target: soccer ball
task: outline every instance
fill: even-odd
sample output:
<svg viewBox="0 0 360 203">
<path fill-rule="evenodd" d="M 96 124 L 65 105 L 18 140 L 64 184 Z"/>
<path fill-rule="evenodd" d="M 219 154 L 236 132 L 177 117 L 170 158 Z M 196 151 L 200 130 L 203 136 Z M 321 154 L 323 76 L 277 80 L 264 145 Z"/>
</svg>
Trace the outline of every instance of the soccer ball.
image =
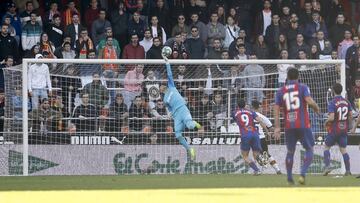
<svg viewBox="0 0 360 203">
<path fill-rule="evenodd" d="M 162 49 L 162 55 L 166 57 L 169 57 L 172 53 L 172 49 L 168 46 L 164 46 Z"/>
</svg>

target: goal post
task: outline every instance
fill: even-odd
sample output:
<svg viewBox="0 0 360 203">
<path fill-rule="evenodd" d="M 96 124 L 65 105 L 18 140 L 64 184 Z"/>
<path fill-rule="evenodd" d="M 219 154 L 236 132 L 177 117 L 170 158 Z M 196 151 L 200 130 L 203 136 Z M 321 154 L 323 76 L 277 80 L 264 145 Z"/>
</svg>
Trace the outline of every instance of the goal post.
<svg viewBox="0 0 360 203">
<path fill-rule="evenodd" d="M 167 86 L 165 60 L 114 60 L 92 59 L 24 59 L 21 68 L 4 70 L 7 100 L 11 100 L 15 90 L 21 85 L 22 92 L 21 123 L 21 134 L 12 132 L 16 123 L 13 116 L 20 110 L 9 101 L 6 110 L 4 139 L 12 142 L 12 145 L 0 145 L 0 155 L 4 155 L 8 160 L 0 160 L 0 175 L 19 175 L 19 166 L 23 175 L 89 175 L 100 174 L 180 173 L 245 173 L 249 170 L 241 161 L 238 130 L 232 119 L 231 115 L 239 98 L 244 98 L 249 105 L 252 99 L 261 100 L 264 108 L 264 114 L 272 118 L 272 109 L 275 93 L 280 84 L 279 73 L 281 64 L 300 69 L 300 82 L 309 83 L 311 93 L 319 100 L 323 113 L 326 113 L 327 99 L 327 91 L 336 81 L 346 87 L 345 60 L 169 60 L 177 87 L 186 99 L 193 118 L 202 122 L 203 128 L 198 131 L 185 131 L 184 134 L 189 144 L 197 150 L 197 162 L 191 164 L 186 158 L 186 152 L 178 143 L 173 133 L 173 124 L 170 113 L 161 111 L 161 86 Z M 34 98 L 29 105 L 29 67 L 34 64 L 48 64 L 53 87 L 51 93 L 47 95 L 51 108 L 62 109 L 62 115 L 51 110 L 34 113 Z M 279 142 L 269 138 L 270 147 L 284 171 L 284 138 Z M 122 98 L 127 112 L 117 116 L 120 106 L 113 110 L 112 105 L 118 98 L 118 94 Z M 136 98 L 140 98 L 146 112 L 130 112 L 130 108 L 135 105 Z M 323 128 L 319 126 L 324 118 L 311 116 L 317 120 L 315 137 L 326 135 Z M 91 89 L 94 74 L 99 73 L 102 91 Z M 85 117 L 80 109 L 88 96 L 90 107 L 86 106 L 86 110 L 95 109 Z M 135 71 L 139 64 L 143 64 L 141 72 L 142 76 Z M 154 80 L 147 79 L 149 72 L 156 76 Z M 58 108 L 57 97 L 61 100 L 62 107 Z M 38 95 L 40 102 L 36 108 L 40 108 L 42 95 Z M 80 81 L 80 85 L 76 86 L 74 81 Z M 61 82 L 62 86 L 57 86 L 53 84 Z M 113 158 L 106 157 L 108 152 Z M 181 66 L 185 66 L 185 70 L 181 70 Z M 41 119 L 34 117 L 42 115 Z M 74 69 L 75 73 L 67 70 Z M 340 156 L 335 158 L 341 161 Z M 45 93 L 49 90 L 46 86 Z"/>
</svg>

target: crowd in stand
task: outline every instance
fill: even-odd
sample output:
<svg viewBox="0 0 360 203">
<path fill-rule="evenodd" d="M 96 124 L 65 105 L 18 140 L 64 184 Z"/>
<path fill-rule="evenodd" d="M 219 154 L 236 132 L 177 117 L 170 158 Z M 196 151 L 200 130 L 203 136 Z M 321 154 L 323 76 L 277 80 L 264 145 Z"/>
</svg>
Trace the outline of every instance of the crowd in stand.
<svg viewBox="0 0 360 203">
<path fill-rule="evenodd" d="M 360 97 L 360 78 L 359 67 L 360 57 L 358 27 L 356 16 L 360 1 L 351 0 L 352 17 L 347 20 L 341 0 L 110 0 L 54 0 L 50 1 L 38 0 L 23 1 L 2 1 L 1 6 L 0 60 L 2 68 L 20 64 L 22 58 L 47 58 L 84 59 L 88 58 L 111 59 L 161 59 L 161 48 L 165 45 L 172 47 L 172 59 L 326 59 L 346 59 L 347 69 L 347 91 L 351 100 Z M 72 122 L 78 131 L 89 130 L 97 130 L 92 120 L 86 120 L 85 117 L 97 117 L 102 116 L 112 118 L 99 123 L 103 130 L 121 131 L 126 118 L 142 118 L 146 117 L 169 118 L 168 113 L 161 100 L 161 87 L 164 83 L 156 82 L 164 77 L 163 72 L 141 66 L 120 66 L 115 64 L 76 66 L 69 64 L 62 67 L 67 75 L 92 76 L 93 80 L 86 84 L 79 79 L 49 76 L 59 67 L 43 64 L 33 64 L 29 69 L 29 91 L 32 97 L 32 118 L 42 117 L 60 120 L 64 117 L 78 118 Z M 223 117 L 224 110 L 221 93 L 198 95 L 198 108 L 205 108 L 194 115 L 203 118 Z M 223 77 L 263 74 L 268 71 L 258 65 L 217 68 L 216 73 Z M 262 88 L 270 86 L 264 77 L 257 77 L 252 80 L 241 81 L 235 80 L 224 81 L 219 85 L 225 88 L 257 87 Z M 78 92 L 82 101 L 71 112 L 68 111 L 69 91 L 73 91 L 72 100 Z M 254 99 L 262 101 L 263 95 L 261 91 L 249 91 L 243 95 L 249 103 Z M 275 88 L 285 82 L 284 73 L 288 67 L 278 65 L 279 76 L 274 83 Z M 146 122 L 137 122 L 130 119 L 128 123 L 131 131 L 142 131 Z M 184 71 L 190 67 L 179 66 L 175 72 L 176 80 L 180 81 L 186 77 Z M 195 83 L 179 82 L 179 87 L 185 98 L 187 88 Z M 187 70 L 198 76 L 207 75 L 205 67 L 202 72 L 198 70 Z M 218 128 L 221 124 L 209 124 L 203 121 L 205 128 Z M 0 89 L 4 90 L 4 75 L 0 73 Z M 104 82 L 102 78 L 125 79 L 120 83 L 113 80 Z M 57 126 L 55 130 L 64 130 L 64 121 Z M 62 89 L 62 94 L 51 89 L 56 87 Z M 124 88 L 121 92 L 114 90 L 119 87 Z M 168 122 L 160 126 L 171 126 Z M 196 87 L 205 87 L 197 83 Z M 151 89 L 157 89 L 153 95 Z M 142 105 L 151 101 L 150 105 Z M 165 131 L 170 129 L 160 129 L 152 128 Z M 208 75 L 212 75 L 209 68 Z"/>
</svg>

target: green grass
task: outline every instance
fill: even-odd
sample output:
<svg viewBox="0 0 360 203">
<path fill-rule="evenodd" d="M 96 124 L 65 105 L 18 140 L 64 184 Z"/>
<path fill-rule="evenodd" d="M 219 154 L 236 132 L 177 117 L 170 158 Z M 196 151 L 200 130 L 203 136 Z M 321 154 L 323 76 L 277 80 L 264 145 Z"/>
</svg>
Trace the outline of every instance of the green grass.
<svg viewBox="0 0 360 203">
<path fill-rule="evenodd" d="M 255 176 L 249 175 L 232 175 L 222 174 L 220 175 L 157 175 L 111 176 L 44 176 L 22 177 L 0 177 L 0 191 L 23 190 L 91 190 L 104 189 L 108 190 L 119 189 L 149 189 L 206 188 L 237 188 L 250 187 L 254 188 L 261 187 L 288 187 L 286 181 L 286 176 L 268 175 Z M 338 178 L 331 176 L 326 177 L 322 176 L 316 176 L 312 175 L 307 177 L 306 187 L 360 187 L 360 179 L 356 179 L 354 176 Z"/>
</svg>

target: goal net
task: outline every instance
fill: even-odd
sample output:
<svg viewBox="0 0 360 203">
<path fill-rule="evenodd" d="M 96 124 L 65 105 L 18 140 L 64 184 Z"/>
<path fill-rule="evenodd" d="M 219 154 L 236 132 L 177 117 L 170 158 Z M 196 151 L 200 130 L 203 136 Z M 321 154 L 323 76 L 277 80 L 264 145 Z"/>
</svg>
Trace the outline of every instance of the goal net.
<svg viewBox="0 0 360 203">
<path fill-rule="evenodd" d="M 322 169 L 322 146 L 325 133 L 323 123 L 326 118 L 327 106 L 331 96 L 328 90 L 337 81 L 345 86 L 345 70 L 344 61 L 338 60 L 321 61 L 301 60 L 170 60 L 173 77 L 178 90 L 185 99 L 194 120 L 198 121 L 203 127 L 198 130 L 184 130 L 183 135 L 187 141 L 197 152 L 195 161 L 190 161 L 185 150 L 178 142 L 173 132 L 174 124 L 171 116 L 162 99 L 167 82 L 166 68 L 163 60 L 102 60 L 24 59 L 22 66 L 4 69 L 5 83 L 5 98 L 4 131 L 1 135 L 0 144 L 0 175 L 89 175 L 138 174 L 243 173 L 250 173 L 240 154 L 240 140 L 238 127 L 231 116 L 239 99 L 244 99 L 250 106 L 254 99 L 262 104 L 261 113 L 273 120 L 272 109 L 276 90 L 285 83 L 286 71 L 290 66 L 300 69 L 300 81 L 307 84 L 315 101 L 319 104 L 322 113 L 318 116 L 310 110 L 311 126 L 316 139 L 315 160 L 309 172 L 320 173 Z M 277 159 L 281 169 L 285 171 L 285 151 L 284 138 L 278 141 L 266 136 L 270 153 Z M 298 147 L 295 159 L 294 172 L 298 174 L 303 156 L 302 148 Z M 338 168 L 335 173 L 341 172 L 341 156 L 335 149 L 332 154 L 332 160 Z M 275 173 L 271 168 L 264 168 L 264 173 Z"/>
</svg>

